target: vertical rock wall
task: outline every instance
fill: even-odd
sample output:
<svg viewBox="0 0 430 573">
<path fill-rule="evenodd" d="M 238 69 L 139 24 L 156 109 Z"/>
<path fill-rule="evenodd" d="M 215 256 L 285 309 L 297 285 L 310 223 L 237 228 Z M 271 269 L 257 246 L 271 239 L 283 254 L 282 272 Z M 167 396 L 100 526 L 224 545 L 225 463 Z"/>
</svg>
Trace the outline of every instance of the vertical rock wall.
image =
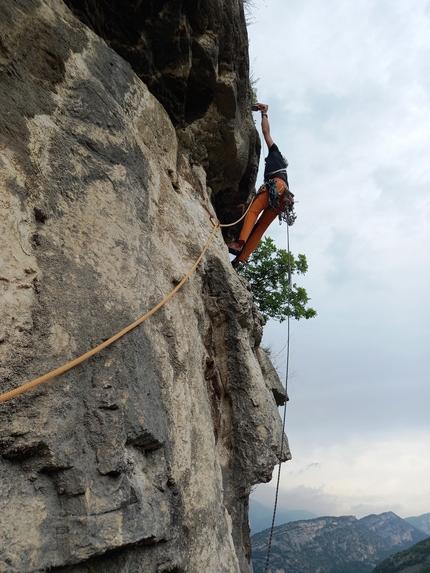
<svg viewBox="0 0 430 573">
<path fill-rule="evenodd" d="M 130 64 L 135 72 L 164 107 L 177 131 L 181 148 L 193 163 L 198 163 L 204 168 L 208 184 L 221 209 L 237 194 L 246 199 L 255 182 L 260 144 L 250 113 L 252 98 L 249 79 L 248 41 L 242 0 L 120 0 L 64 0 L 73 12 Z"/>
<path fill-rule="evenodd" d="M 282 428 L 272 390 L 265 382 L 258 358 L 261 324 L 249 291 L 230 266 L 225 245 L 219 230 L 200 265 L 182 289 L 152 317 L 107 349 L 56 379 L 0 405 L 0 573 L 54 571 L 111 573 L 251 572 L 247 517 L 248 497 L 252 485 L 269 478 L 278 457 Z M 232 200 L 253 183 L 249 175 L 255 167 L 256 138 L 249 115 L 239 138 L 243 109 L 238 107 L 227 128 L 237 151 L 224 166 L 226 186 L 216 184 L 216 148 L 223 137 L 217 95 L 200 118 L 177 117 L 151 93 L 129 64 L 60 0 L 3 0 L 0 4 L 0 389 L 6 392 L 61 365 L 110 337 L 160 302 L 186 274 L 202 250 L 213 228 L 208 214 L 214 213 L 210 196 L 231 190 Z"/>
</svg>

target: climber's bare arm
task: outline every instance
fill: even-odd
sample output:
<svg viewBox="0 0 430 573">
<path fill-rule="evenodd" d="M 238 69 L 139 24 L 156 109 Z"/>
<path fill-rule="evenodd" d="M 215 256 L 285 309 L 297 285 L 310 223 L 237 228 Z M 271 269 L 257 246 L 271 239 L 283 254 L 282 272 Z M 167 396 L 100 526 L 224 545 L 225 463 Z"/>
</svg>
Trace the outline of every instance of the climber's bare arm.
<svg viewBox="0 0 430 573">
<path fill-rule="evenodd" d="M 261 109 L 262 117 L 262 132 L 267 145 L 268 149 L 270 149 L 274 142 L 273 141 L 270 134 L 270 127 L 267 115 L 268 107 L 267 105 L 263 105 L 265 106 Z"/>
</svg>

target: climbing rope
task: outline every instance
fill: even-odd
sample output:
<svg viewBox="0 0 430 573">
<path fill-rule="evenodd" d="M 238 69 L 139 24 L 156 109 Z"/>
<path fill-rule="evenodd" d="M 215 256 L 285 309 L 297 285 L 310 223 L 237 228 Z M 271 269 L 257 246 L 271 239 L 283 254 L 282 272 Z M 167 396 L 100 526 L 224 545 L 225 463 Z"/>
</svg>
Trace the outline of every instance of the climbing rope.
<svg viewBox="0 0 430 573">
<path fill-rule="evenodd" d="M 41 384 L 71 369 L 99 352 L 116 341 L 130 331 L 139 325 L 152 315 L 166 303 L 184 284 L 195 270 L 202 259 L 214 237 L 217 230 L 222 225 L 218 222 L 214 222 L 211 216 L 211 222 L 214 227 L 210 236 L 200 255 L 185 277 L 181 281 L 164 299 L 144 315 L 128 326 L 101 344 L 87 352 L 81 356 L 54 370 L 15 389 L 0 395 L 0 403 L 7 401 L 22 393 L 26 392 L 32 388 Z"/>
<path fill-rule="evenodd" d="M 214 237 L 218 228 L 223 227 L 228 227 L 237 225 L 247 214 L 252 203 L 251 202 L 244 214 L 237 221 L 227 224 L 222 224 L 218 221 L 214 221 L 213 217 L 209 212 L 210 221 L 214 228 L 209 238 L 200 255 L 185 277 L 181 281 L 164 299 L 144 315 L 128 326 L 101 344 L 77 358 L 54 370 L 44 375 L 18 387 L 15 389 L 0 395 L 0 403 L 5 402 L 55 377 L 60 375 L 78 365 L 99 352 L 116 341 L 127 333 L 135 328 L 147 319 L 165 304 L 168 300 L 174 296 L 184 284 L 195 270 L 202 259 Z"/>
<path fill-rule="evenodd" d="M 247 208 L 241 217 L 236 221 L 232 223 L 224 224 L 218 223 L 218 226 L 221 228 L 233 227 L 234 226 L 241 222 L 246 216 L 252 204 L 255 197 L 250 201 L 250 202 Z M 214 221 L 212 216 L 208 209 L 204 206 L 203 205 L 204 209 L 208 212 L 210 218 L 210 222 L 214 225 L 216 224 Z"/>
<path fill-rule="evenodd" d="M 287 403 L 287 398 L 284 405 L 284 406 L 281 443 L 280 450 L 278 471 L 273 513 L 269 539 L 264 573 L 268 573 L 268 569 L 270 561 L 271 548 L 276 515 L 279 492 L 280 481 L 282 462 L 282 456 L 283 452 L 286 421 Z M 288 296 L 287 336 L 286 351 L 286 363 L 285 386 L 286 399 L 288 395 L 289 362 L 290 350 L 290 296 Z M 289 294 L 292 288 L 291 279 L 290 245 L 289 244 L 289 227 L 287 224 L 287 251 L 289 255 L 288 259 L 289 263 L 288 273 L 289 279 Z"/>
<path fill-rule="evenodd" d="M 282 457 L 284 445 L 287 405 L 287 401 L 286 399 L 284 406 L 281 443 L 280 448 L 278 472 L 275 494 L 274 506 L 269 538 L 268 547 L 265 566 L 264 573 L 268 573 L 273 535 L 274 530 L 279 492 L 280 481 L 282 462 Z M 285 387 L 286 397 L 288 392 L 289 365 L 290 345 L 290 295 L 287 302 L 288 307 L 287 326 L 286 362 Z M 283 219 L 287 224 L 287 252 L 290 255 L 289 232 L 289 226 L 293 224 L 297 216 L 292 211 L 292 215 L 286 212 L 281 216 L 279 218 L 281 224 Z M 291 266 L 290 257 L 288 258 L 289 264 L 288 270 L 289 286 L 289 291 L 290 293 L 292 288 L 291 279 Z M 261 129 L 263 144 L 265 143 L 265 139 Z M 277 172 L 274 172 L 269 175 L 272 175 Z M 267 152 L 269 151 L 267 144 Z M 287 167 L 289 163 L 286 161 Z M 279 170 L 281 173 L 283 170 Z"/>
</svg>

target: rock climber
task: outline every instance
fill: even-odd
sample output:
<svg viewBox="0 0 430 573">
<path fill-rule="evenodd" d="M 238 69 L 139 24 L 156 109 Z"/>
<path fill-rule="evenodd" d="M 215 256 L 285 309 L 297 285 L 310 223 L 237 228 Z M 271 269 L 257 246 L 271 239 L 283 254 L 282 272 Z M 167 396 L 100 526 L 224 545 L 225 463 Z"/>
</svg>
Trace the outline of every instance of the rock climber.
<svg viewBox="0 0 430 573">
<path fill-rule="evenodd" d="M 287 172 L 288 162 L 281 154 L 270 133 L 270 126 L 268 118 L 268 104 L 257 104 L 253 109 L 261 111 L 262 132 L 268 148 L 268 155 L 265 160 L 264 183 L 260 188 L 255 197 L 244 220 L 243 226 L 239 237 L 233 244 L 229 245 L 230 252 L 238 255 L 232 262 L 233 267 L 237 268 L 239 264 L 245 262 L 257 246 L 266 230 L 276 217 L 282 213 L 292 209 L 294 202 L 294 196 L 289 190 Z M 293 222 L 296 216 L 292 214 Z"/>
</svg>

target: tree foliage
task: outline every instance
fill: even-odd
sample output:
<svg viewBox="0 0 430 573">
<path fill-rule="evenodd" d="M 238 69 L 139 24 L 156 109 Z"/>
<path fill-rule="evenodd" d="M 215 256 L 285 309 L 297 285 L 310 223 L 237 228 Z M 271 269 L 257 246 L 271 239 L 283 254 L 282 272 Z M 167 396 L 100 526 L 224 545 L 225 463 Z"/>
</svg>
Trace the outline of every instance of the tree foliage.
<svg viewBox="0 0 430 573">
<path fill-rule="evenodd" d="M 297 320 L 301 318 L 309 319 L 316 316 L 316 311 L 306 305 L 310 300 L 305 289 L 292 282 L 290 287 L 290 275 L 297 274 L 304 274 L 309 270 L 305 254 L 299 254 L 296 259 L 293 254 L 283 249 L 278 249 L 271 237 L 267 237 L 261 241 L 248 260 L 248 264 L 242 265 L 237 272 L 250 283 L 255 303 L 266 322 L 270 318 L 283 322 L 289 316 Z"/>
</svg>

